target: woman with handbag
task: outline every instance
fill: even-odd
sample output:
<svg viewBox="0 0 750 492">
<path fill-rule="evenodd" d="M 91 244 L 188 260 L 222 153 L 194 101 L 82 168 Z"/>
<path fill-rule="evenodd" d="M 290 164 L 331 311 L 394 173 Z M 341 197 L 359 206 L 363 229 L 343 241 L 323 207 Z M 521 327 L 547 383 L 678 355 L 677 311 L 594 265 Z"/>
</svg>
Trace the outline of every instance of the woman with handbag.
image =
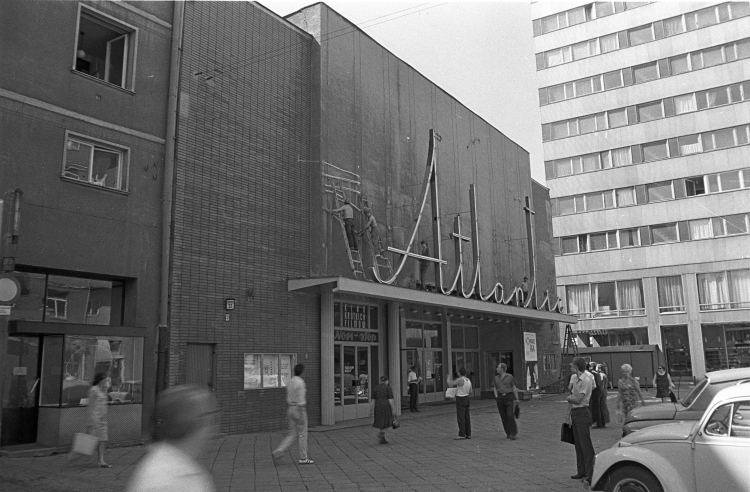
<svg viewBox="0 0 750 492">
<path fill-rule="evenodd" d="M 398 425 L 395 419 L 396 411 L 393 393 L 392 389 L 389 384 L 388 376 L 385 375 L 381 377 L 381 383 L 373 389 L 370 407 L 370 416 L 374 415 L 373 427 L 379 429 L 377 436 L 380 444 L 388 444 L 385 433 L 386 429 L 393 426 L 395 429 Z"/>
<path fill-rule="evenodd" d="M 662 402 L 667 402 L 670 397 L 671 388 L 672 389 L 676 388 L 671 379 L 671 377 L 664 366 L 659 366 L 656 374 L 655 374 L 652 382 L 657 391 L 656 396 L 657 398 L 661 398 Z"/>
<path fill-rule="evenodd" d="M 86 433 L 95 437 L 98 441 L 97 445 L 98 455 L 98 466 L 104 468 L 111 468 L 112 466 L 104 461 L 104 453 L 108 439 L 108 397 L 106 391 L 109 387 L 111 383 L 111 379 L 104 373 L 97 373 L 94 377 L 92 384 L 88 392 L 87 413 L 87 428 Z M 67 458 L 69 462 L 75 457 L 76 451 L 72 450 Z"/>
</svg>

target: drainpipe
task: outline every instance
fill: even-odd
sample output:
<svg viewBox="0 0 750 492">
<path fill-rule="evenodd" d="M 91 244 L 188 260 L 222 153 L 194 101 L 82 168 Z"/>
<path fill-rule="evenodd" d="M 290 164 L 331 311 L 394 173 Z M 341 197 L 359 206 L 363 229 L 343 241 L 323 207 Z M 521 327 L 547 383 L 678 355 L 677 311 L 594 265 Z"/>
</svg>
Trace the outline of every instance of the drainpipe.
<svg viewBox="0 0 750 492">
<path fill-rule="evenodd" d="M 165 150 L 165 159 L 162 204 L 161 270 L 160 289 L 159 324 L 157 330 L 157 364 L 156 387 L 157 392 L 167 387 L 168 381 L 169 347 L 169 296 L 171 261 L 172 216 L 177 118 L 181 61 L 184 14 L 185 5 L 183 0 L 176 0 L 173 5 L 172 40 L 171 46 L 170 69 Z"/>
</svg>

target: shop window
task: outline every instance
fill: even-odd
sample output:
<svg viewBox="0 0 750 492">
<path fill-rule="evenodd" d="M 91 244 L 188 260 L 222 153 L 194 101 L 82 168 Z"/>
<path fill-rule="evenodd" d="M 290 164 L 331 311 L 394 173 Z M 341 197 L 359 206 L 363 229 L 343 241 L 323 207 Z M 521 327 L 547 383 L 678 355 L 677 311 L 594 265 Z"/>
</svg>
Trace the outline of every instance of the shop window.
<svg viewBox="0 0 750 492">
<path fill-rule="evenodd" d="M 673 377 L 678 376 L 692 376 L 692 372 L 690 352 L 690 345 L 687 326 L 683 325 L 679 326 L 661 326 L 662 342 L 666 359 L 667 368 Z"/>
<path fill-rule="evenodd" d="M 681 279 L 681 276 L 670 276 L 668 277 L 657 277 L 657 285 L 659 308 L 660 313 L 685 312 L 685 305 Z"/>
<path fill-rule="evenodd" d="M 587 347 L 629 346 L 634 345 L 643 345 L 648 343 L 648 328 L 631 328 L 628 329 L 585 330 L 577 332 L 580 343 Z"/>
<path fill-rule="evenodd" d="M 424 338 L 422 330 L 422 324 L 418 322 L 407 322 L 405 332 L 405 347 L 424 347 Z"/>
<path fill-rule="evenodd" d="M 108 189 L 123 191 L 127 190 L 127 174 L 129 149 L 106 142 L 84 137 L 67 131 L 62 172 L 62 177 L 68 179 L 87 183 Z"/>
<path fill-rule="evenodd" d="M 75 48 L 75 62 L 73 69 L 119 87 L 132 90 L 137 40 L 137 29 L 121 22 L 112 17 L 82 6 L 80 13 L 77 38 Z"/>
<path fill-rule="evenodd" d="M 88 392 L 95 375 L 104 372 L 111 380 L 110 386 L 106 391 L 108 402 L 112 404 L 143 403 L 143 338 L 136 337 L 65 335 L 60 337 L 46 337 L 42 365 L 41 393 L 40 406 L 78 406 L 87 404 Z"/>
</svg>

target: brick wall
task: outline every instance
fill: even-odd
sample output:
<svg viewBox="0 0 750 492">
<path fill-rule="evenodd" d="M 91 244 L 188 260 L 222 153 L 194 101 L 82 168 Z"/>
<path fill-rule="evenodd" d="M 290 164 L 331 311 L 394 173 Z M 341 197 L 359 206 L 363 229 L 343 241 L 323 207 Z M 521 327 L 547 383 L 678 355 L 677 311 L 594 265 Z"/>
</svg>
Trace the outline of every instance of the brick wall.
<svg viewBox="0 0 750 492">
<path fill-rule="evenodd" d="M 216 395 L 222 407 L 221 431 L 232 433 L 252 432 L 285 427 L 285 393 L 283 389 L 243 391 L 243 353 L 294 352 L 305 365 L 311 425 L 319 421 L 320 318 L 318 296 L 287 293 L 286 279 L 310 274 L 309 213 L 310 176 L 306 160 L 310 160 L 312 38 L 257 5 L 244 2 L 188 2 L 186 8 L 180 89 L 174 217 L 173 270 L 171 297 L 170 385 L 185 382 L 187 343 L 216 343 Z M 236 298 L 236 310 L 227 313 L 224 309 L 225 298 Z"/>
</svg>

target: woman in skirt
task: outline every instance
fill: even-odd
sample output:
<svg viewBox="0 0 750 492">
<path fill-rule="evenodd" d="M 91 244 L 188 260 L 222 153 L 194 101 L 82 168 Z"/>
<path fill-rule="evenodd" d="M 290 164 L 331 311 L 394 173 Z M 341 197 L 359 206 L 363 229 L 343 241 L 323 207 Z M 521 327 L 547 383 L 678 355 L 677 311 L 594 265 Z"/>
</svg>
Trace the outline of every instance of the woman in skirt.
<svg viewBox="0 0 750 492">
<path fill-rule="evenodd" d="M 387 444 L 385 433 L 386 429 L 392 426 L 396 411 L 393 392 L 389 384 L 388 376 L 383 375 L 380 384 L 373 389 L 370 407 L 370 414 L 374 416 L 374 420 L 373 427 L 379 429 L 378 437 L 380 444 Z"/>
</svg>

